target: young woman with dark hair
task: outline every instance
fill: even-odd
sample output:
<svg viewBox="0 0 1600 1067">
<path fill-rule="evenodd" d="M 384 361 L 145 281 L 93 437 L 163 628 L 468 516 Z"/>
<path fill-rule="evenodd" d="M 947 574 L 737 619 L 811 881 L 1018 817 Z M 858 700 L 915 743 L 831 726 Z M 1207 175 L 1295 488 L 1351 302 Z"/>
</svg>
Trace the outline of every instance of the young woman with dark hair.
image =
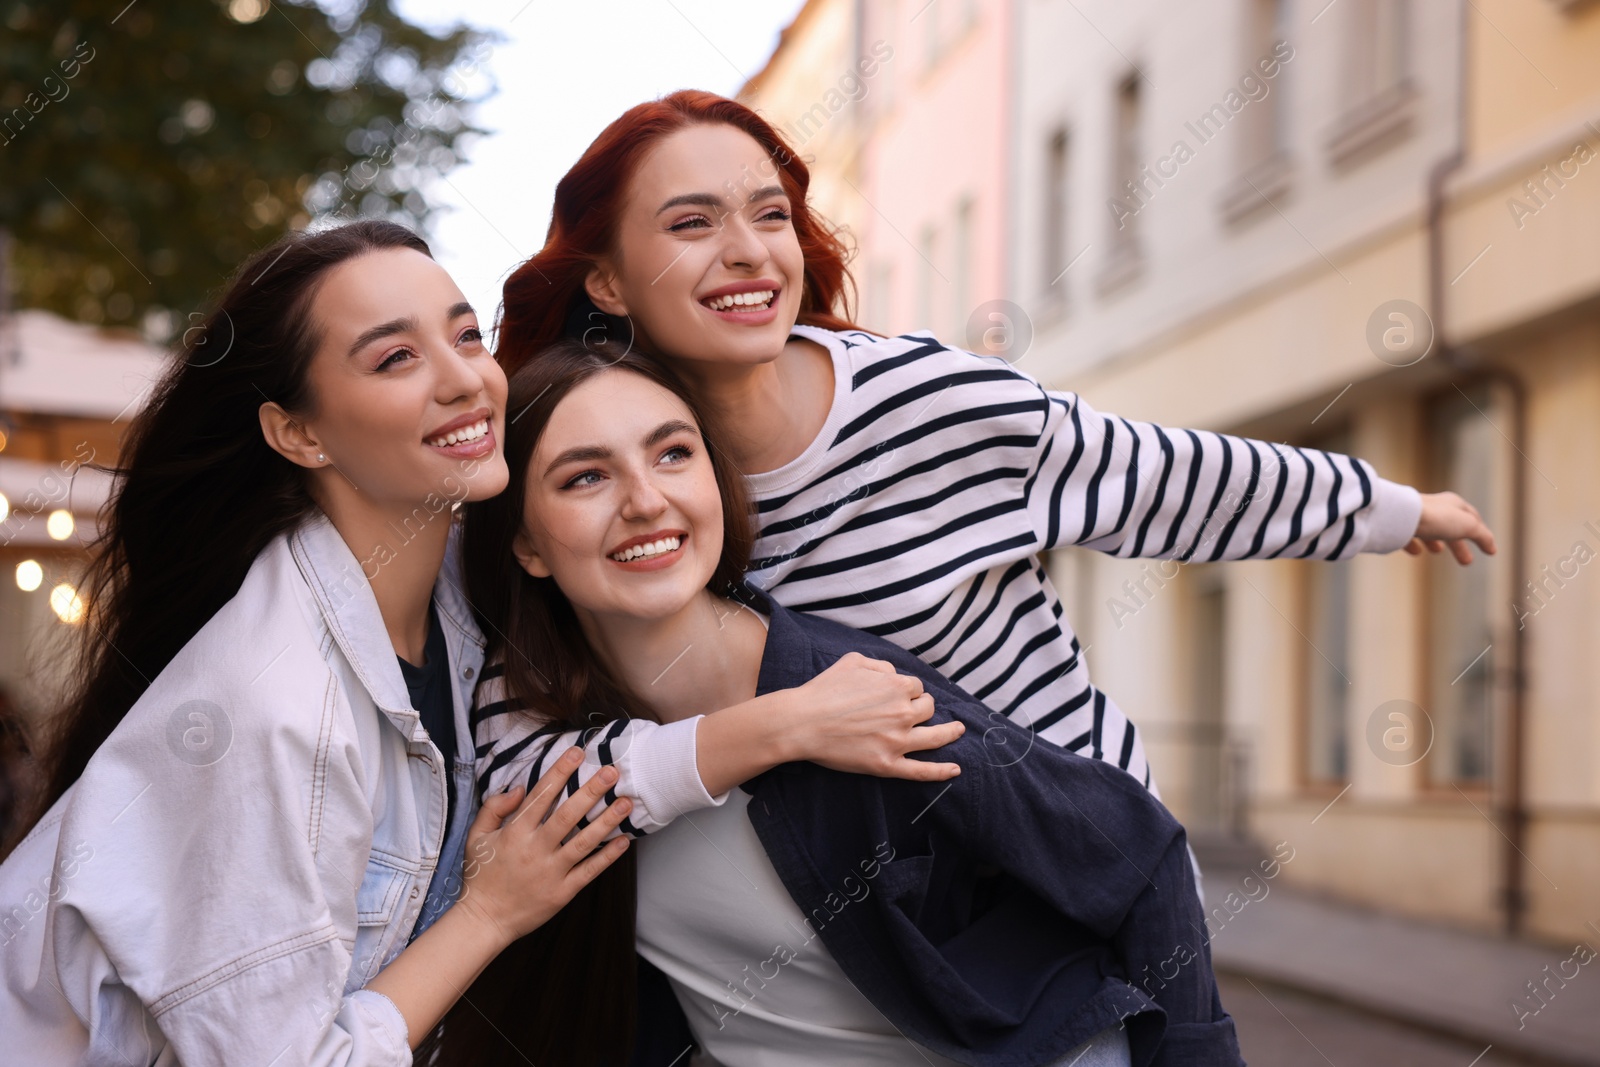
<svg viewBox="0 0 1600 1067">
<path fill-rule="evenodd" d="M 566 843 L 562 841 L 610 783 L 599 776 L 548 815 L 577 756 L 532 791 L 493 797 L 477 815 L 471 763 L 458 749 L 484 644 L 456 582 L 440 576 L 456 538 L 452 504 L 499 493 L 507 478 L 501 447 L 506 379 L 483 343 L 474 313 L 420 238 L 396 224 L 367 222 L 286 238 L 247 261 L 134 422 L 88 582 L 77 679 L 47 753 L 48 790 L 27 834 L 0 866 L 0 1025 L 7 1063 L 121 1063 L 402 1064 L 493 954 L 557 910 L 627 847 L 600 840 L 628 814 L 623 800 Z M 476 861 L 462 874 L 469 841 Z"/>
<path fill-rule="evenodd" d="M 844 245 L 807 203 L 808 169 L 761 116 L 734 100 L 686 90 L 630 109 L 604 130 L 558 184 L 546 246 L 507 278 L 496 357 L 511 372 L 562 336 L 613 341 L 645 350 L 671 365 L 726 427 L 733 463 L 746 473 L 758 516 L 749 580 L 786 606 L 861 628 L 912 652 L 1005 717 L 1068 749 L 1112 762 L 1155 790 L 1139 734 L 1110 697 L 1092 685 L 1084 656 L 1040 556 L 1048 550 L 1078 545 L 1113 555 L 1195 561 L 1283 558 L 1346 559 L 1360 552 L 1450 550 L 1465 565 L 1472 543 L 1492 554 L 1495 540 L 1474 508 L 1454 493 L 1425 494 L 1380 477 L 1364 459 L 1203 431 L 1169 429 L 1095 411 L 1077 394 L 1048 390 L 1015 366 L 950 347 L 925 332 L 885 338 L 851 325 Z M 665 768 L 633 768 L 641 788 L 660 788 Z"/>
<path fill-rule="evenodd" d="M 913 656 L 869 634 L 786 610 L 744 584 L 751 518 L 742 480 L 691 392 L 664 366 L 619 346 L 566 341 L 527 361 L 510 379 L 507 494 L 468 505 L 469 596 L 485 613 L 489 660 L 522 661 L 517 635 L 558 635 L 559 650 L 507 675 L 501 704 L 478 720 L 480 760 L 493 783 L 526 775 L 539 742 L 565 730 L 665 723 L 810 680 L 847 655 L 879 656 L 929 687 L 942 719 L 974 726 L 946 750 L 964 769 L 952 782 L 894 781 L 794 762 L 765 773 L 639 842 L 634 863 L 616 864 L 568 909 L 503 954 L 445 1025 L 445 1040 L 477 1038 L 445 1062 L 511 1062 L 506 1042 L 534 1063 L 629 1063 L 628 1003 L 634 992 L 633 947 L 668 979 L 706 1062 L 724 1065 L 885 1064 L 1238 1065 L 1234 1026 L 1218 1001 L 1182 829 L 1144 787 L 1114 767 L 1033 740 Z M 633 1064 L 684 1063 L 685 1045 L 664 1040 L 660 1011 L 648 1014 Z M 582 1048 L 540 1040 L 565 1021 Z"/>
</svg>

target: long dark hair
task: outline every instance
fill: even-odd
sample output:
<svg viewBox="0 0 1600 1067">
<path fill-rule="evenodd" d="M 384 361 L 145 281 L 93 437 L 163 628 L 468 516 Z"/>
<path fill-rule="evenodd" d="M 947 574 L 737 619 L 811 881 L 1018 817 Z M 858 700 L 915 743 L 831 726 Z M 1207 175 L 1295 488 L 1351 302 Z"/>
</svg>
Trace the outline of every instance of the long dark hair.
<svg viewBox="0 0 1600 1067">
<path fill-rule="evenodd" d="M 336 265 L 371 251 L 403 248 L 430 254 L 426 242 L 403 226 L 381 221 L 363 221 L 313 233 L 292 233 L 252 256 L 240 267 L 203 323 L 185 332 L 169 368 L 130 427 L 82 587 L 86 603 L 65 701 L 45 739 L 44 788 L 19 837 L 77 780 L 92 755 L 172 658 L 239 589 L 256 555 L 279 534 L 298 525 L 315 507 L 303 470 L 267 445 L 257 411 L 268 399 L 303 417 L 315 411 L 306 373 L 318 341 L 309 311 L 319 284 Z"/>
<path fill-rule="evenodd" d="M 717 425 L 675 374 L 657 361 L 611 343 L 567 340 L 545 348 L 510 375 L 504 448 L 511 481 L 505 493 L 466 505 L 464 556 L 468 594 L 489 643 L 487 657 L 504 661 L 507 697 L 538 721 L 577 730 L 594 729 L 623 716 L 655 719 L 648 705 L 610 674 L 585 640 L 570 602 L 550 578 L 533 578 L 518 566 L 511 547 L 523 523 L 528 472 L 534 451 L 555 409 L 576 386 L 608 370 L 637 374 L 672 392 L 691 410 L 716 475 L 724 515 L 722 552 L 707 588 L 724 596 L 739 592 L 752 547 L 753 527 L 743 477 L 718 443 Z M 587 887 L 552 920 L 500 953 L 446 1018 L 442 1028 L 443 1064 L 487 1064 L 506 1059 L 507 1041 L 535 1064 L 624 1065 L 632 1048 L 635 1030 L 634 865 L 631 850 Z"/>
<path fill-rule="evenodd" d="M 765 150 L 790 201 L 793 224 L 805 263 L 798 323 L 838 330 L 855 329 L 850 320 L 854 283 L 846 266 L 852 255 L 833 226 L 807 203 L 810 170 L 772 125 L 742 102 L 700 90 L 682 90 L 628 109 L 601 132 L 557 185 L 544 248 L 515 269 L 504 283 L 495 354 L 509 374 L 570 330 L 569 321 L 575 309 L 589 306 L 584 282 L 597 261 L 615 249 L 617 225 L 633 176 L 649 151 L 663 138 L 690 126 L 727 124 L 748 134 Z M 629 338 L 626 325 L 603 318 L 610 337 Z"/>
</svg>

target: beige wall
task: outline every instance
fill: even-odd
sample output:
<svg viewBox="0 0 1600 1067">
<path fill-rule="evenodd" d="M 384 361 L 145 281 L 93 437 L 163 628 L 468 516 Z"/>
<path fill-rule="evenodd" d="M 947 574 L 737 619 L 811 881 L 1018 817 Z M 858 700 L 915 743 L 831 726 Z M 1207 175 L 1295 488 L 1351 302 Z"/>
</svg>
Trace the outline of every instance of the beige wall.
<svg viewBox="0 0 1600 1067">
<path fill-rule="evenodd" d="M 1472 22 L 1473 48 L 1469 54 L 1472 85 L 1470 135 L 1476 152 L 1492 153 L 1523 138 L 1529 129 L 1539 127 L 1541 116 L 1553 116 L 1577 101 L 1600 94 L 1600 8 L 1591 3 L 1562 4 L 1553 0 L 1473 0 Z"/>
<path fill-rule="evenodd" d="M 1280 214 L 1235 230 L 1217 223 L 1212 199 L 1231 171 L 1222 153 L 1196 162 L 1142 212 L 1152 258 L 1143 277 L 1122 291 L 1098 295 L 1086 270 L 1063 313 L 1045 315 L 1023 368 L 1118 415 L 1299 443 L 1342 423 L 1380 474 L 1431 491 L 1421 424 L 1427 396 L 1492 365 L 1516 373 L 1525 387 L 1526 457 L 1511 459 L 1524 483 L 1527 570 L 1557 563 L 1583 538 L 1600 553 L 1600 482 L 1600 85 L 1600 5 L 1571 18 L 1549 3 L 1493 2 L 1469 14 L 1464 68 L 1447 5 L 1415 5 L 1441 32 L 1422 34 L 1414 67 L 1435 122 L 1351 172 L 1328 166 L 1320 155 L 1319 127 L 1337 106 L 1325 76 L 1338 64 L 1328 24 L 1298 27 L 1292 147 L 1298 171 Z M 1289 841 L 1298 856 L 1283 875 L 1291 884 L 1387 911 L 1491 930 L 1502 924 L 1506 845 L 1498 820 L 1505 792 L 1429 787 L 1423 764 L 1399 768 L 1370 757 L 1366 718 L 1388 699 L 1428 704 L 1429 571 L 1452 563 L 1397 554 L 1355 560 L 1350 597 L 1349 790 L 1304 782 L 1307 568 L 1316 564 L 1239 562 L 1220 568 L 1226 599 L 1224 702 L 1228 739 L 1248 753 L 1248 826 L 1258 842 Z M 1600 623 L 1600 559 L 1525 623 L 1525 802 L 1529 819 L 1520 869 L 1529 935 L 1556 940 L 1582 935 L 1600 893 Z M 1039 205 L 1029 183 L 1045 133 L 1066 118 L 1087 161 L 1073 164 L 1079 241 L 1092 245 L 1100 221 L 1105 89 L 1130 56 L 1158 86 L 1182 83 L 1184 90 L 1149 97 L 1155 126 L 1172 122 L 1233 60 L 1228 5 L 1197 3 L 1180 21 L 1206 45 L 1184 60 L 1143 5 L 1085 5 L 1085 13 L 1115 44 L 1117 54 L 1070 35 L 1054 13 L 1025 9 L 1019 232 L 1014 249 L 1025 307 Z M 1141 726 L 1164 797 L 1182 819 L 1194 817 L 1194 595 L 1212 577 L 1190 568 L 1119 627 L 1105 605 L 1145 564 L 1067 552 L 1052 561 L 1096 679 Z M 1375 358 L 1363 331 L 1373 308 L 1397 297 L 1428 307 L 1427 172 L 1454 148 L 1455 70 L 1468 76 L 1467 159 L 1444 185 L 1442 331 L 1464 366 L 1429 359 L 1399 370 Z M 1506 552 L 1486 565 L 1499 583 L 1496 644 L 1509 647 L 1515 628 L 1508 528 L 1499 529 Z M 1530 178 L 1546 184 L 1539 201 L 1527 195 Z M 1489 19 L 1527 55 L 1505 46 Z"/>
</svg>

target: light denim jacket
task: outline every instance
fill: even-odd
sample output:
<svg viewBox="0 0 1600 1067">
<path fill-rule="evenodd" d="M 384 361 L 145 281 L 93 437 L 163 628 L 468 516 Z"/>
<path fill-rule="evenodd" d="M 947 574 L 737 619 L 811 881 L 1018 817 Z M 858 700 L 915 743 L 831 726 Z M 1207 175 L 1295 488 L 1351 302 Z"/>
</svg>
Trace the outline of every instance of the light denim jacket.
<svg viewBox="0 0 1600 1067">
<path fill-rule="evenodd" d="M 434 916 L 459 894 L 465 831 L 477 809 L 470 756 L 444 769 L 411 701 L 362 565 L 321 512 L 273 542 L 256 558 L 240 590 L 161 671 L 67 792 L 0 868 L 0 1061 L 38 1065 L 400 1065 L 412 1063 L 405 1023 L 391 1001 L 362 987 L 404 947 L 425 905 Z M 446 634 L 458 738 L 467 740 L 471 693 L 483 661 L 483 641 L 460 590 L 458 529 L 433 596 Z M 448 829 L 445 773 L 456 775 L 458 810 Z"/>
</svg>

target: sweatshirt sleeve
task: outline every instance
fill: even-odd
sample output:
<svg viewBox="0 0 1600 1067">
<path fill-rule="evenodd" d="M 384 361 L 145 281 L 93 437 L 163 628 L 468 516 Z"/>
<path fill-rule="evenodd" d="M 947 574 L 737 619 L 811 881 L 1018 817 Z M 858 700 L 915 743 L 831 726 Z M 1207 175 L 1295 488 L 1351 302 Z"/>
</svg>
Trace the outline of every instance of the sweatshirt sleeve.
<svg viewBox="0 0 1600 1067">
<path fill-rule="evenodd" d="M 577 731 L 541 722 L 507 696 L 502 665 L 488 667 L 476 691 L 472 713 L 476 758 L 477 787 L 480 799 L 521 784 L 530 789 L 556 759 L 573 746 L 583 749 L 583 761 L 570 778 L 565 791 L 570 795 L 603 767 L 615 766 L 619 778 L 605 798 L 588 813 L 583 823 L 600 815 L 619 795 L 632 798 L 635 807 L 610 836 L 640 837 L 665 827 L 680 814 L 723 804 L 728 794 L 712 797 L 706 790 L 697 765 L 696 736 L 701 716 L 664 724 L 637 719 L 621 719 Z"/>
<path fill-rule="evenodd" d="M 1369 462 L 1352 456 L 1200 430 L 1174 429 L 1096 411 L 1077 394 L 1047 391 L 1048 405 L 1028 483 L 1028 509 L 1042 548 L 1078 545 L 1121 557 L 1171 558 L 1186 561 L 1288 558 L 1346 559 L 1360 552 L 1384 553 L 1403 546 L 1415 531 L 1421 503 L 1416 489 L 1380 478 Z"/>
</svg>

